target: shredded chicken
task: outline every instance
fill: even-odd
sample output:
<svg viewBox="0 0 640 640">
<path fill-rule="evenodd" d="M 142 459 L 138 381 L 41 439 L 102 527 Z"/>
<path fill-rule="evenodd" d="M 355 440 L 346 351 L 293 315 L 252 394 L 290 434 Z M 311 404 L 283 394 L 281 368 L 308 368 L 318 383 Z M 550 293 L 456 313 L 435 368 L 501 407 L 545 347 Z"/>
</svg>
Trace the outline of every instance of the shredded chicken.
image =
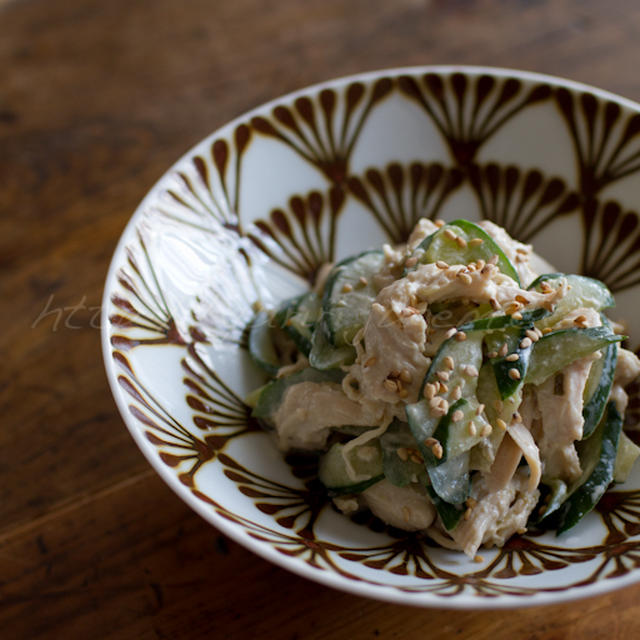
<svg viewBox="0 0 640 640">
<path fill-rule="evenodd" d="M 556 312 L 535 325 L 544 331 L 602 326 L 600 311 L 589 308 L 566 309 L 575 298 L 565 297 L 570 287 L 566 278 L 556 280 L 553 287 L 542 283 L 538 291 L 525 288 L 541 273 L 550 273 L 554 269 L 532 251 L 532 247 L 510 238 L 506 231 L 488 220 L 478 223 L 502 250 L 517 271 L 521 285 L 498 269 L 497 257 L 468 264 L 419 263 L 415 249 L 440 226 L 424 218 L 418 222 L 405 245 L 383 247 L 384 265 L 368 279 L 377 293 L 365 322 L 354 336 L 355 363 L 343 366 L 343 383 L 303 382 L 289 386 L 272 420 L 280 449 L 324 449 L 333 427 L 355 427 L 349 442 L 339 441 L 348 480 L 354 483 L 382 476 L 379 472 L 357 475 L 358 456 L 374 459 L 384 451 L 384 464 L 410 461 L 422 465 L 431 451 L 437 460 L 445 450 L 454 462 L 470 455 L 462 471 L 469 474 L 471 492 L 458 525 L 447 531 L 424 485 L 425 470 L 420 466 L 421 480 L 415 472 L 407 486 L 396 486 L 387 479 L 377 481 L 361 493 L 334 498 L 335 505 L 347 515 L 365 507 L 389 525 L 406 530 L 425 532 L 444 547 L 462 550 L 472 558 L 482 545 L 503 545 L 510 536 L 526 531 L 527 520 L 540 497 L 539 484 L 558 479 L 570 484 L 583 474 L 575 444 L 583 437 L 583 409 L 585 389 L 597 352 L 572 362 L 540 384 L 525 383 L 509 396 L 493 364 L 498 356 L 515 363 L 525 350 L 544 334 L 530 325 L 521 327 L 520 352 L 507 353 L 508 339 L 499 348 L 505 352 L 490 354 L 487 344 L 456 331 L 477 309 L 482 315 L 510 316 L 541 308 Z M 640 358 L 619 347 L 611 398 L 622 413 L 629 401 L 624 387 L 640 376 Z M 425 375 L 443 342 L 454 335 L 467 344 L 463 363 L 439 354 L 437 363 L 450 361 L 450 367 Z M 306 357 L 302 356 L 278 370 L 279 379 L 310 366 Z M 330 271 L 330 265 L 318 271 L 316 292 L 320 294 Z M 473 369 L 464 382 L 454 374 L 465 367 Z M 439 476 L 466 482 L 466 477 L 441 466 L 452 476 Z M 434 491 L 439 483 L 427 460 L 427 469 Z M 521 368 L 508 369 L 511 380 L 520 380 Z M 461 247 L 467 247 L 467 241 L 444 230 Z M 453 429 L 443 437 L 430 429 L 437 424 L 439 429 Z M 427 401 L 407 410 L 407 405 L 419 402 L 421 391 Z M 422 417 L 408 425 L 414 410 Z M 476 238 L 467 240 L 479 247 L 484 240 Z M 477 359 L 472 367 L 467 356 Z"/>
<path fill-rule="evenodd" d="M 525 532 L 527 521 L 539 498 L 539 491 L 528 489 L 529 481 L 526 469 L 519 469 L 504 487 L 496 491 L 488 485 L 486 478 L 481 478 L 474 485 L 473 497 L 467 514 L 449 534 L 457 547 L 461 549 L 470 557 L 474 557 L 481 544 L 502 546 L 513 534 Z"/>
<path fill-rule="evenodd" d="M 324 447 L 331 427 L 347 425 L 362 426 L 375 426 L 383 420 L 383 412 L 366 412 L 362 406 L 346 397 L 342 391 L 340 385 L 329 383 L 301 382 L 288 388 L 274 417 L 279 448 L 283 450 L 299 448 L 310 449 L 320 449 Z"/>
<path fill-rule="evenodd" d="M 494 304 L 498 308 L 507 309 L 517 298 L 528 300 L 528 308 L 548 307 L 565 295 L 565 287 L 561 286 L 545 294 L 521 289 L 512 279 L 502 273 L 491 263 L 478 270 L 459 265 L 442 268 L 436 264 L 426 264 L 386 287 L 379 293 L 372 307 L 361 337 L 363 345 L 356 342 L 358 353 L 357 362 L 350 368 L 350 375 L 358 382 L 362 396 L 394 404 L 402 400 L 407 403 L 415 402 L 429 363 L 427 353 L 433 354 L 433 349 L 427 351 L 426 336 L 427 324 L 424 316 L 427 306 L 439 301 L 463 298 L 474 301 Z M 404 370 L 408 371 L 408 382 L 402 385 L 407 394 L 399 397 L 400 388 L 388 383 Z M 441 339 L 445 335 L 441 329 Z"/>
<path fill-rule="evenodd" d="M 611 394 L 611 399 L 615 402 L 617 410 L 623 415 L 628 405 L 628 395 L 624 388 L 640 376 L 640 360 L 633 352 L 619 347 L 618 350 L 616 368 Z M 636 430 L 640 425 L 635 425 Z"/>
</svg>

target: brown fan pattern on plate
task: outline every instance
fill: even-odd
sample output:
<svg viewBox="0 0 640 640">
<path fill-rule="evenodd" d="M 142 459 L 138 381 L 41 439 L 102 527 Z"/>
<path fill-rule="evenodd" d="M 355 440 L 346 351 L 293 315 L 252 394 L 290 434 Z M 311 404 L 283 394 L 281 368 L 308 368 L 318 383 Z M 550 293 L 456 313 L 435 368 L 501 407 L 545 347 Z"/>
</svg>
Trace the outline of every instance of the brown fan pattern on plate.
<svg viewBox="0 0 640 640">
<path fill-rule="evenodd" d="M 521 241 L 532 241 L 545 226 L 564 216 L 580 215 L 583 225 L 581 272 L 601 279 L 617 292 L 640 284 L 640 230 L 637 213 L 606 196 L 609 186 L 640 171 L 640 115 L 626 115 L 619 105 L 584 92 L 570 92 L 543 82 L 528 82 L 506 76 L 434 72 L 414 75 L 403 74 L 311 92 L 235 126 L 228 138 L 218 137 L 168 176 L 149 213 L 206 233 L 212 243 L 222 238 L 236 249 L 229 257 L 231 270 L 252 271 L 254 250 L 286 271 L 313 283 L 320 264 L 336 259 L 336 239 L 342 214 L 350 202 L 356 203 L 373 218 L 391 242 L 403 242 L 419 217 L 437 218 L 449 198 L 467 184 L 478 203 L 482 217 L 500 224 Z M 626 574 L 640 565 L 640 501 L 640 491 L 611 491 L 596 508 L 606 530 L 601 543 L 577 549 L 542 542 L 535 533 L 514 537 L 482 567 L 460 575 L 445 568 L 428 538 L 391 529 L 365 515 L 361 525 L 384 533 L 386 541 L 377 546 L 348 548 L 320 538 L 316 522 L 332 504 L 316 476 L 315 462 L 303 457 L 287 457 L 292 482 L 277 482 L 245 466 L 229 452 L 230 444 L 243 437 L 266 439 L 240 397 L 201 355 L 200 348 L 226 341 L 237 348 L 247 346 L 243 332 L 258 294 L 256 289 L 236 301 L 225 292 L 203 291 L 196 303 L 209 296 L 224 322 L 212 327 L 193 308 L 187 330 L 179 330 L 140 229 L 117 276 L 117 292 L 112 295 L 111 341 L 120 387 L 129 399 L 128 409 L 163 462 L 197 498 L 253 537 L 284 555 L 295 556 L 317 570 L 333 572 L 349 579 L 386 587 L 384 572 L 415 579 L 394 589 L 451 597 L 463 592 L 488 597 L 563 590 Z M 450 155 L 450 163 L 399 160 L 353 175 L 351 158 L 372 112 L 390 96 L 416 104 L 441 135 Z M 574 185 L 565 177 L 547 175 L 539 168 L 478 161 L 479 151 L 509 122 L 529 107 L 544 103 L 554 104 L 566 126 L 575 154 L 576 172 Z M 240 201 L 243 161 L 255 140 L 267 136 L 288 147 L 326 179 L 326 189 L 291 194 L 284 203 L 253 220 L 244 220 Z M 180 350 L 186 401 L 193 425 L 181 424 L 143 382 L 129 359 L 130 351 L 163 344 Z M 273 525 L 234 513 L 200 489 L 197 476 L 207 464 L 219 464 L 223 474 Z M 558 571 L 584 562 L 594 562 L 587 575 L 571 585 L 523 587 L 516 578 Z M 630 420 L 640 414 L 638 390 L 631 389 Z M 372 571 L 366 576 L 347 567 L 359 563 Z"/>
</svg>

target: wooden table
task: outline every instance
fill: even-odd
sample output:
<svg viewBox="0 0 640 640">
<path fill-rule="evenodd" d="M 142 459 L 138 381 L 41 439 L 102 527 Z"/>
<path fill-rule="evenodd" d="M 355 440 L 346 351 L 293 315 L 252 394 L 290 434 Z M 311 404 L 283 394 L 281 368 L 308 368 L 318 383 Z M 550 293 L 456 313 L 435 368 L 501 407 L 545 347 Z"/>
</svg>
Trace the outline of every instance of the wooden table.
<svg viewBox="0 0 640 640">
<path fill-rule="evenodd" d="M 210 1 L 206 0 L 0 0 L 0 638 L 11 640 L 25 638 L 456 638 L 640 638 L 640 586 L 571 605 L 504 612 L 447 612 L 383 604 L 330 590 L 272 566 L 216 532 L 176 498 L 146 463 L 126 431 L 107 387 L 100 350 L 97 315 L 106 268 L 122 228 L 147 189 L 179 155 L 208 133 L 241 112 L 288 91 L 335 76 L 381 67 L 452 62 L 516 67 L 569 76 L 640 100 L 640 5 L 632 0 L 539 1 L 435 0 Z"/>
</svg>

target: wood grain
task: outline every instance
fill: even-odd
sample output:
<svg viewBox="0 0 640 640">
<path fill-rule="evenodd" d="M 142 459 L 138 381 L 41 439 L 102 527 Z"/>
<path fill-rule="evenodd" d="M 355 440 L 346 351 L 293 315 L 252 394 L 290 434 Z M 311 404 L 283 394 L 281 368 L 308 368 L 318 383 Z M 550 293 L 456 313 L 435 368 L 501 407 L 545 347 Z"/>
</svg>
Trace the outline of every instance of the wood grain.
<svg viewBox="0 0 640 640">
<path fill-rule="evenodd" d="M 278 569 L 221 536 L 173 496 L 140 456 L 116 411 L 103 373 L 96 320 L 106 268 L 121 230 L 144 193 L 175 159 L 209 132 L 241 112 L 285 92 L 332 77 L 375 68 L 434 63 L 466 63 L 516 67 L 567 76 L 639 99 L 640 7 L 633 0 L 587 1 L 409 0 L 237 1 L 233 2 L 150 0 L 0 0 L 0 537 L 0 637 L 12 638 L 378 638 L 536 638 L 631 638 L 640 635 L 640 586 L 578 604 L 497 613 L 423 610 L 378 603 L 330 590 Z"/>
</svg>

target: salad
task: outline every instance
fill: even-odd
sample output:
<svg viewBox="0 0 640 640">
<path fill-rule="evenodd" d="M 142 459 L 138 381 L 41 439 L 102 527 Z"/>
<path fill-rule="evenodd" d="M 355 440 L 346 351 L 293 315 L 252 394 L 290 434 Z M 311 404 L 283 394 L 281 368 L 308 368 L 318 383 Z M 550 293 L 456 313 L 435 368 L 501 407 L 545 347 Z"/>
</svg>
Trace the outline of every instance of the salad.
<svg viewBox="0 0 640 640">
<path fill-rule="evenodd" d="M 625 481 L 640 450 L 622 429 L 628 397 L 623 388 L 640 374 L 640 360 L 621 346 L 620 328 L 602 313 L 615 302 L 604 283 L 579 275 L 557 273 L 527 246 L 514 240 L 500 227 L 486 220 L 476 224 L 462 219 L 451 223 L 421 219 L 405 245 L 367 251 L 320 270 L 313 290 L 282 303 L 276 310 L 258 309 L 249 331 L 250 354 L 272 379 L 249 397 L 254 415 L 274 437 L 280 449 L 319 452 L 319 476 L 337 508 L 346 515 L 365 509 L 395 528 L 426 533 L 435 543 L 476 557 L 480 546 L 502 546 L 511 536 L 533 526 L 563 532 L 574 526 L 594 507 L 612 483 Z"/>
</svg>

